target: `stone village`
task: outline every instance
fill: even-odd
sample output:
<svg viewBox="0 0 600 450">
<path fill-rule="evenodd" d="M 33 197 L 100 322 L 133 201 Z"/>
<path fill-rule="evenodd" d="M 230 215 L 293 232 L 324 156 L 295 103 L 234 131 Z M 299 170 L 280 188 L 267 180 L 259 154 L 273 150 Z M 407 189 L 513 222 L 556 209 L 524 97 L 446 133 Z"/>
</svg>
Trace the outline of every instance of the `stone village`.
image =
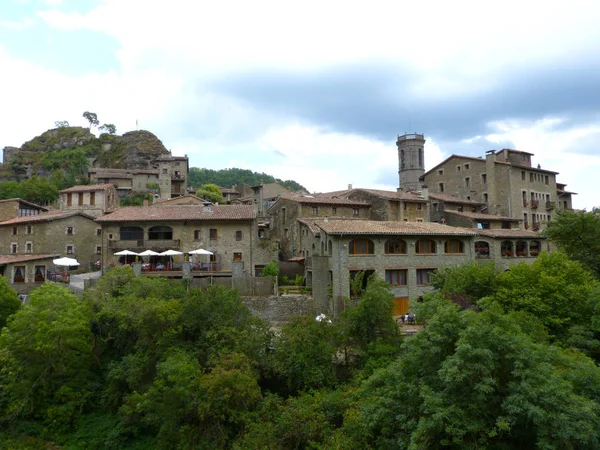
<svg viewBox="0 0 600 450">
<path fill-rule="evenodd" d="M 532 262 L 541 251 L 552 251 L 540 232 L 558 209 L 572 209 L 572 194 L 556 178 L 558 174 L 532 162 L 533 154 L 512 149 L 491 150 L 479 157 L 452 155 L 426 172 L 424 168 L 424 134 L 405 134 L 396 138 L 399 186 L 395 192 L 348 186 L 345 190 L 323 193 L 294 193 L 275 183 L 221 189 L 227 205 L 212 204 L 188 192 L 188 159 L 164 151 L 142 166 L 129 169 L 107 169 L 92 163 L 88 173 L 88 184 L 62 190 L 56 207 L 40 206 L 19 198 L 0 201 L 0 272 L 19 293 L 25 294 L 58 273 L 52 261 L 61 256 L 76 258 L 82 271 L 105 271 L 124 260 L 114 254 L 124 250 L 135 252 L 172 250 L 183 253 L 164 266 L 140 258 L 128 260 L 138 275 L 189 279 L 192 284 L 202 286 L 215 282 L 238 289 L 242 295 L 273 295 L 273 287 L 259 282 L 263 267 L 276 260 L 284 273 L 302 274 L 316 311 L 336 315 L 344 308 L 344 299 L 351 295 L 351 280 L 359 273 L 376 274 L 388 283 L 395 298 L 395 315 L 408 312 L 409 299 L 418 299 L 429 290 L 430 275 L 440 266 L 475 261 L 492 261 L 502 269 L 523 261 Z M 148 186 L 160 186 L 160 193 L 140 207 L 119 207 L 119 199 L 127 194 L 147 190 Z M 190 258 L 189 251 L 204 249 L 213 254 Z M 4 150 L 4 164 L 19 150 L 12 147 Z"/>
</svg>

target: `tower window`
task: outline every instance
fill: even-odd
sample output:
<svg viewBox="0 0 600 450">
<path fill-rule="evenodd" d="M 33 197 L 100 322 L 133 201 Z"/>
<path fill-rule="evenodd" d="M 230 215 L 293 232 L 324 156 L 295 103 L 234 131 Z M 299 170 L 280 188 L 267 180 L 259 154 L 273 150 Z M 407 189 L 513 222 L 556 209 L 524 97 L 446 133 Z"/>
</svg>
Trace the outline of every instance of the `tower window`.
<svg viewBox="0 0 600 450">
<path fill-rule="evenodd" d="M 439 183 L 439 190 L 440 192 L 444 192 L 444 183 Z"/>
</svg>

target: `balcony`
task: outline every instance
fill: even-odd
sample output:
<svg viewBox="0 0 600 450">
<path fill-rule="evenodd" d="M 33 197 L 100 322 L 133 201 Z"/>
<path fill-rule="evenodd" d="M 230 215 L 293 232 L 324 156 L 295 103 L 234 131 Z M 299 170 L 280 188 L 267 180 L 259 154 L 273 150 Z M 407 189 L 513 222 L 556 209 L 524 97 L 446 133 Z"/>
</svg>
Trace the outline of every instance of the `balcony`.
<svg viewBox="0 0 600 450">
<path fill-rule="evenodd" d="M 180 248 L 180 239 L 170 240 L 158 240 L 152 239 L 148 240 L 142 239 L 140 240 L 109 240 L 109 248 L 116 251 L 128 249 L 133 250 L 137 249 L 141 251 L 145 249 L 157 250 L 172 249 L 176 250 Z"/>
<path fill-rule="evenodd" d="M 554 210 L 556 206 L 556 203 L 551 201 L 547 201 L 546 204 L 546 210 L 549 211 Z"/>
<path fill-rule="evenodd" d="M 539 205 L 539 200 L 532 200 L 531 203 L 531 208 L 533 209 L 537 209 Z"/>
<path fill-rule="evenodd" d="M 527 207 L 528 205 L 528 203 L 526 199 L 523 199 L 523 207 Z"/>
</svg>

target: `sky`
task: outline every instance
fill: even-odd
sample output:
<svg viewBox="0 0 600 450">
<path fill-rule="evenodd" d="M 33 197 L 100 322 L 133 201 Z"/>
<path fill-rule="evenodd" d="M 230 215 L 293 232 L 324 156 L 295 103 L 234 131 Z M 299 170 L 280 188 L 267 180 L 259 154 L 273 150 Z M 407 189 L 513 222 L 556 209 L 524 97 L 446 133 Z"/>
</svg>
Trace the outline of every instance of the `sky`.
<svg viewBox="0 0 600 450">
<path fill-rule="evenodd" d="M 71 125 L 87 126 L 83 111 L 96 112 L 101 123 L 116 124 L 118 134 L 138 129 L 152 131 L 175 156 L 189 155 L 190 166 L 210 169 L 243 168 L 298 182 L 314 193 L 357 187 L 395 190 L 398 186 L 397 135 L 416 132 L 425 134 L 425 169 L 431 168 L 452 154 L 484 157 L 486 150 L 508 148 L 534 153 L 533 164 L 559 172 L 557 179 L 575 193 L 574 207 L 588 210 L 600 204 L 597 193 L 600 170 L 600 1 L 427 1 L 321 1 L 85 0 L 1 0 L 0 11 L 0 147 L 20 145 L 66 119 Z"/>
</svg>

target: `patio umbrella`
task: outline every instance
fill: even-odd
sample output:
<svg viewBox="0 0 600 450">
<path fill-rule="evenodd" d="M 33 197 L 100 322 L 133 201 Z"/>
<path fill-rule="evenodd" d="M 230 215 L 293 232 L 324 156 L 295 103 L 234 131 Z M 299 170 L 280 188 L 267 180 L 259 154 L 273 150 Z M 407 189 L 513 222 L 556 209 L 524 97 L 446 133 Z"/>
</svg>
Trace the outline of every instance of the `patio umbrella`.
<svg viewBox="0 0 600 450">
<path fill-rule="evenodd" d="M 214 253 L 207 250 L 202 249 L 198 249 L 196 250 L 195 250 L 188 252 L 189 254 L 206 255 L 213 255 Z"/>
<path fill-rule="evenodd" d="M 113 254 L 116 256 L 139 256 L 137 255 L 139 254 L 129 250 L 123 250 L 121 251 Z"/>
<path fill-rule="evenodd" d="M 139 252 L 139 256 L 157 256 L 161 254 L 152 250 L 146 250 L 140 253 Z"/>
<path fill-rule="evenodd" d="M 65 266 L 69 267 L 70 266 L 77 266 L 81 264 L 75 259 L 66 257 L 64 257 L 53 260 L 53 264 L 59 266 Z"/>
<path fill-rule="evenodd" d="M 184 253 L 182 252 L 170 249 L 160 253 L 161 256 L 168 256 L 181 255 Z"/>
</svg>

